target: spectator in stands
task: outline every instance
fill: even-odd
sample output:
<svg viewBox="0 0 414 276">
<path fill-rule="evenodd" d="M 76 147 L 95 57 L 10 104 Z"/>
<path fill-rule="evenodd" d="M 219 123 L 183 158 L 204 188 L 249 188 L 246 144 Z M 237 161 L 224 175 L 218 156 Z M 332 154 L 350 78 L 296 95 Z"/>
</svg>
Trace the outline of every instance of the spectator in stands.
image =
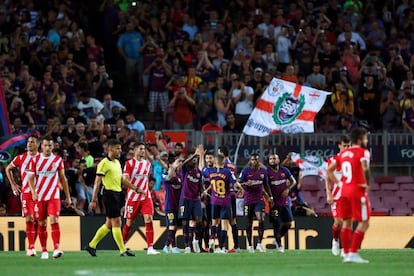
<svg viewBox="0 0 414 276">
<path fill-rule="evenodd" d="M 135 115 L 131 112 L 125 116 L 126 124 L 127 122 L 127 127 L 131 130 L 135 130 L 138 134 L 139 139 L 140 141 L 144 141 L 145 135 L 145 125 L 140 121 L 135 118 Z"/>
<path fill-rule="evenodd" d="M 253 101 L 255 105 L 257 101 L 260 97 L 264 91 L 266 86 L 265 80 L 263 78 L 263 69 L 260 67 L 256 67 L 254 70 L 252 79 L 248 82 L 247 81 L 247 86 L 252 87 L 254 91 Z"/>
<path fill-rule="evenodd" d="M 163 113 L 165 112 L 168 106 L 169 101 L 167 87 L 169 83 L 168 81 L 172 74 L 171 67 L 170 65 L 166 63 L 164 56 L 160 53 L 155 56 L 154 62 L 145 69 L 144 73 L 149 75 L 149 93 L 148 108 L 151 113 L 151 124 L 150 128 L 155 129 L 156 114 L 159 110 Z"/>
<path fill-rule="evenodd" d="M 362 51 L 366 51 L 367 50 L 365 41 L 363 39 L 360 35 L 359 33 L 352 31 L 352 23 L 350 22 L 345 22 L 343 29 L 343 32 L 338 35 L 337 42 L 340 44 L 354 44 L 357 48 L 358 49 Z"/>
<path fill-rule="evenodd" d="M 277 35 L 276 40 L 276 52 L 279 58 L 278 70 L 282 72 L 285 72 L 286 67 L 290 64 L 292 64 L 292 58 L 291 60 L 290 50 L 292 46 L 291 42 L 288 36 L 288 26 L 284 25 L 281 29 L 280 33 Z"/>
<path fill-rule="evenodd" d="M 142 65 L 141 54 L 140 50 L 144 43 L 144 39 L 142 35 L 139 31 L 135 30 L 134 21 L 130 20 L 126 25 L 125 32 L 120 35 L 118 41 L 118 51 L 121 57 L 125 63 L 125 72 L 128 78 L 128 84 L 130 85 L 130 89 L 136 89 L 142 86 L 142 82 L 141 78 L 143 71 Z M 139 91 L 131 91 L 136 95 Z M 139 85 L 137 86 L 133 84 Z"/>
<path fill-rule="evenodd" d="M 93 77 L 92 82 L 92 89 L 93 93 L 98 100 L 102 100 L 104 95 L 108 93 L 111 93 L 113 88 L 113 80 L 110 75 L 106 72 L 106 67 L 104 63 L 100 63 L 98 67 L 97 74 Z"/>
<path fill-rule="evenodd" d="M 92 98 L 89 91 L 85 91 L 80 94 L 80 101 L 77 106 L 77 107 L 80 111 L 80 116 L 84 117 L 87 120 L 92 119 L 90 118 L 95 117 L 99 119 L 99 120 L 104 118 L 102 114 L 103 110 L 104 110 L 104 106 L 100 101 L 95 98 Z"/>
<path fill-rule="evenodd" d="M 402 122 L 403 125 L 405 130 L 411 133 L 414 133 L 414 95 L 412 95 L 410 96 L 411 102 L 411 107 L 407 108 L 403 113 Z"/>
<path fill-rule="evenodd" d="M 112 113 L 113 107 L 118 107 L 119 114 L 122 112 L 126 112 L 127 110 L 125 106 L 120 102 L 115 100 L 112 100 L 112 97 L 110 93 L 106 93 L 103 97 L 103 101 L 102 103 L 104 107 L 102 114 L 104 116 L 105 120 L 107 120 L 113 117 L 113 111 Z"/>
<path fill-rule="evenodd" d="M 88 168 L 92 167 L 94 163 L 94 159 L 92 155 L 90 153 L 88 149 L 88 144 L 83 142 L 77 144 L 75 144 L 75 147 L 77 152 L 81 159 L 82 160 L 84 160 L 84 162 L 87 168 Z"/>
<path fill-rule="evenodd" d="M 207 83 L 201 83 L 198 90 L 197 91 L 195 97 L 195 103 L 196 101 L 195 108 L 195 123 L 196 129 L 200 129 L 200 127 L 206 123 L 208 119 L 208 117 L 213 111 L 213 96 L 212 92 L 208 89 Z"/>
<path fill-rule="evenodd" d="M 320 71 L 321 68 L 319 63 L 315 62 L 312 67 L 312 72 L 311 74 L 307 76 L 306 81 L 311 87 L 322 90 L 325 90 L 326 86 L 326 79 L 325 77 Z"/>
<path fill-rule="evenodd" d="M 172 90 L 173 96 L 169 104 L 169 106 L 174 108 L 173 115 L 173 129 L 193 129 L 193 108 L 195 105 L 194 94 L 190 88 L 185 85 L 185 79 L 181 77 L 178 81 L 178 85 L 170 88 Z"/>
<path fill-rule="evenodd" d="M 390 90 L 388 90 L 385 98 L 381 101 L 380 108 L 380 113 L 382 121 L 382 129 L 389 131 L 400 129 L 401 115 L 401 109 L 399 103 L 396 99 L 395 96 L 394 91 Z"/>
<path fill-rule="evenodd" d="M 375 129 L 379 129 L 381 124 L 380 123 L 380 107 L 381 93 L 375 85 L 374 81 L 374 77 L 370 75 L 365 76 L 365 81 L 362 89 L 359 93 L 357 107 L 358 105 L 358 111 L 361 117 L 366 120 L 371 128 Z"/>
<path fill-rule="evenodd" d="M 254 102 L 253 104 L 254 91 L 252 87 L 245 85 L 245 83 L 237 77 L 232 80 L 232 84 L 231 88 L 229 92 L 231 94 L 232 100 L 235 106 L 235 113 L 234 113 L 236 120 L 236 127 L 239 131 L 243 129 L 250 115 L 253 110 Z"/>
</svg>

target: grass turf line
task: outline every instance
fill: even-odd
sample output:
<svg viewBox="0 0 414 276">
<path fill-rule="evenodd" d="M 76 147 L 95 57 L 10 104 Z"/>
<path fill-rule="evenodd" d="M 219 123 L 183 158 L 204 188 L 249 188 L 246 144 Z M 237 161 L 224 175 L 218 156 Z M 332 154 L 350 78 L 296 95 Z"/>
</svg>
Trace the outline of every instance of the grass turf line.
<svg viewBox="0 0 414 276">
<path fill-rule="evenodd" d="M 245 250 L 239 254 L 181 254 L 177 255 L 163 254 L 156 256 L 147 256 L 145 251 L 135 251 L 137 257 L 119 257 L 118 251 L 98 251 L 98 258 L 92 258 L 86 251 L 69 251 L 60 259 L 41 260 L 40 257 L 26 257 L 23 252 L 0 252 L 0 275 L 5 276 L 10 275 L 14 276 L 23 275 L 61 276 L 70 275 L 94 275 L 103 276 L 112 275 L 123 276 L 146 275 L 263 275 L 331 275 L 335 276 L 342 275 L 361 275 L 365 276 L 372 275 L 414 275 L 414 251 L 410 249 L 403 249 L 399 250 L 362 250 L 360 255 L 369 260 L 370 264 L 342 264 L 342 258 L 333 256 L 329 250 L 289 250 L 282 254 L 269 249 L 265 254 L 261 253 L 248 254 Z"/>
</svg>

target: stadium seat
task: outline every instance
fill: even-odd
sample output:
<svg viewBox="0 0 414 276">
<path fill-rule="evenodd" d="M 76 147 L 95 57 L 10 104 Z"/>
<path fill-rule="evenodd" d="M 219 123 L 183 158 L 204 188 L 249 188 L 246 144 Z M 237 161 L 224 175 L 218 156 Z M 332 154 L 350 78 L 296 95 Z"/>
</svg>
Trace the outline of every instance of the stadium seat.
<svg viewBox="0 0 414 276">
<path fill-rule="evenodd" d="M 399 184 L 399 190 L 407 190 L 414 191 L 414 183 L 401 183 L 403 184 Z"/>
<path fill-rule="evenodd" d="M 399 198 L 402 202 L 409 202 L 414 201 L 414 191 L 408 190 L 399 190 L 394 193 L 395 197 Z"/>
<path fill-rule="evenodd" d="M 383 206 L 383 205 L 380 200 L 381 199 L 377 197 L 374 197 L 370 198 L 370 200 L 373 213 L 374 212 L 384 212 L 388 213 L 389 212 L 389 208 Z"/>
<path fill-rule="evenodd" d="M 378 183 L 373 180 L 371 180 L 370 183 L 370 190 L 372 191 L 376 191 L 380 190 L 380 187 Z"/>
<path fill-rule="evenodd" d="M 375 177 L 375 182 L 376 182 L 380 185 L 384 183 L 394 183 L 394 178 L 390 176 L 378 176 L 380 177 Z"/>
<path fill-rule="evenodd" d="M 412 209 L 407 207 L 403 208 L 401 207 L 399 208 L 392 208 L 391 213 L 392 216 L 409 216 L 413 214 Z"/>
<path fill-rule="evenodd" d="M 382 185 L 381 183 L 381 187 L 380 185 L 382 191 L 395 191 L 399 190 L 399 185 L 395 183 L 383 183 Z"/>
<path fill-rule="evenodd" d="M 407 183 L 414 183 L 414 181 L 412 177 L 413 176 L 396 176 L 394 182 L 398 184 Z"/>
<path fill-rule="evenodd" d="M 392 208 L 396 209 L 401 208 L 407 208 L 407 203 L 403 202 L 397 197 L 392 195 L 393 196 L 383 196 L 381 199 L 381 205 L 387 208 Z"/>
</svg>

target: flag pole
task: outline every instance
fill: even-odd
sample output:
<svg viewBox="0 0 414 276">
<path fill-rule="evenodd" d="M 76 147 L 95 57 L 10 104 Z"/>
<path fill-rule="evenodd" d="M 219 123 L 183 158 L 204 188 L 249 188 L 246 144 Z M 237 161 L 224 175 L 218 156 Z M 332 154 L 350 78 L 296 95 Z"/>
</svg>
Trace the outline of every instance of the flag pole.
<svg viewBox="0 0 414 276">
<path fill-rule="evenodd" d="M 237 165 L 238 153 L 241 143 L 241 142 L 244 137 L 244 132 L 241 133 L 243 134 L 241 134 L 238 142 L 237 145 L 235 153 L 233 162 L 237 169 Z"/>
</svg>

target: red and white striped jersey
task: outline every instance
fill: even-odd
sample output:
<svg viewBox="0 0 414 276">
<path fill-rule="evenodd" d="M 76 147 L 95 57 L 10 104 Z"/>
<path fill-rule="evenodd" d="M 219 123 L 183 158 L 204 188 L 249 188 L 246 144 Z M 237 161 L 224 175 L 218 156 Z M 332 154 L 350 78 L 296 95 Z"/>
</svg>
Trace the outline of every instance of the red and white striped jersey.
<svg viewBox="0 0 414 276">
<path fill-rule="evenodd" d="M 52 154 L 48 157 L 46 157 L 41 154 L 39 154 L 31 160 L 30 164 L 27 171 L 29 173 L 35 174 L 36 181 L 35 182 L 35 189 L 38 195 L 38 201 L 46 201 L 52 199 L 60 199 L 59 182 L 59 176 L 58 172 L 61 170 L 64 170 L 64 167 L 62 158 L 56 155 Z"/>
<path fill-rule="evenodd" d="M 22 187 L 21 189 L 22 193 L 31 193 L 28 181 L 28 178 L 27 169 L 32 158 L 36 157 L 40 153 L 37 153 L 33 156 L 31 155 L 27 152 L 24 153 L 19 155 L 15 157 L 11 163 L 13 167 L 16 167 L 20 169 L 21 180 L 22 182 Z"/>
<path fill-rule="evenodd" d="M 339 199 L 341 195 L 342 183 L 342 172 L 340 166 L 338 166 L 335 171 L 334 174 L 339 181 L 339 184 L 334 183 L 332 189 L 331 188 L 333 198 L 334 200 L 338 200 Z M 333 163 L 338 163 L 339 154 L 337 154 L 328 159 L 328 167 Z"/>
<path fill-rule="evenodd" d="M 143 160 L 139 161 L 134 158 L 132 158 L 127 161 L 125 165 L 123 174 L 128 175 L 129 179 L 132 184 L 145 192 L 145 194 L 139 194 L 132 190 L 128 188 L 127 196 L 127 200 L 137 201 L 139 200 L 143 200 L 147 197 L 151 198 L 151 194 L 150 194 L 148 185 L 151 166 L 151 162 L 147 160 Z"/>
</svg>

